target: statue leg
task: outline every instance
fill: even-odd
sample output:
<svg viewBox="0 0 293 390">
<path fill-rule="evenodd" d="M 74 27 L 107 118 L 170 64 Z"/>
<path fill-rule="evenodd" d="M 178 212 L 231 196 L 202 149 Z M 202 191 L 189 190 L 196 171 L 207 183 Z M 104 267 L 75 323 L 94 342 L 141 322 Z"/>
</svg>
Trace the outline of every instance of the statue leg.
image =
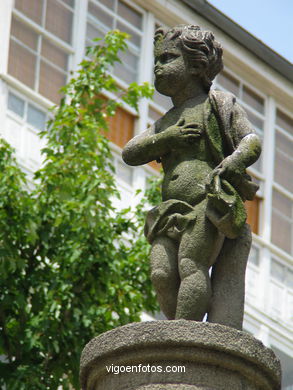
<svg viewBox="0 0 293 390">
<path fill-rule="evenodd" d="M 180 281 L 179 277 L 177 260 L 178 246 L 173 240 L 167 237 L 160 236 L 156 238 L 152 244 L 151 255 L 151 279 L 157 294 L 157 298 L 161 309 L 168 319 L 174 319 L 176 310 L 178 290 Z"/>
<path fill-rule="evenodd" d="M 178 295 L 176 315 L 176 319 L 183 319 L 201 321 L 209 308 L 211 296 L 211 286 L 209 274 L 209 268 L 217 256 L 221 247 L 223 240 L 223 236 L 218 233 L 218 231 L 204 215 L 199 215 L 194 225 L 183 234 L 179 247 L 178 258 L 179 271 L 181 282 Z"/>
<path fill-rule="evenodd" d="M 210 310 L 208 316 L 208 321 L 225 325 L 241 330 L 242 326 L 244 310 L 245 280 L 245 274 L 247 262 L 251 244 L 251 233 L 249 225 L 246 224 L 242 233 L 237 239 L 225 239 L 223 247 L 213 267 L 212 276 L 212 290 L 213 290 Z"/>
</svg>

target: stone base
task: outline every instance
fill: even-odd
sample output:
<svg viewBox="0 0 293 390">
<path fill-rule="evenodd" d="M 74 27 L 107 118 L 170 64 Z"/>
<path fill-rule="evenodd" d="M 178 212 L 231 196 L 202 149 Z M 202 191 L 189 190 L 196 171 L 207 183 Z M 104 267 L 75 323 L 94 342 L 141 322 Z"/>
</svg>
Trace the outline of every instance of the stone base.
<svg viewBox="0 0 293 390">
<path fill-rule="evenodd" d="M 174 321 L 157 321 L 131 324 L 114 329 L 99 336 L 90 341 L 83 350 L 81 361 L 81 384 L 83 390 L 280 390 L 280 364 L 273 351 L 265 347 L 262 343 L 246 333 L 219 324 L 180 320 Z M 118 369 L 126 372 L 115 374 Z M 108 374 L 107 367 L 113 371 Z"/>
</svg>

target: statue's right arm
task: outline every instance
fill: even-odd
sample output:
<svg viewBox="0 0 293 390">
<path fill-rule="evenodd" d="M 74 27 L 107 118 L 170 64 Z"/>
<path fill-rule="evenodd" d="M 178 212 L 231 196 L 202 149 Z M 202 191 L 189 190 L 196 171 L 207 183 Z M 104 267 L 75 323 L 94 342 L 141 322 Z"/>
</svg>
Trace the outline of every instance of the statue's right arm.
<svg viewBox="0 0 293 390">
<path fill-rule="evenodd" d="M 164 133 L 155 133 L 155 126 L 151 126 L 148 130 L 136 136 L 127 143 L 122 152 L 122 157 L 125 163 L 129 165 L 142 165 L 152 161 L 158 159 L 169 151 L 168 144 L 165 138 Z"/>
</svg>

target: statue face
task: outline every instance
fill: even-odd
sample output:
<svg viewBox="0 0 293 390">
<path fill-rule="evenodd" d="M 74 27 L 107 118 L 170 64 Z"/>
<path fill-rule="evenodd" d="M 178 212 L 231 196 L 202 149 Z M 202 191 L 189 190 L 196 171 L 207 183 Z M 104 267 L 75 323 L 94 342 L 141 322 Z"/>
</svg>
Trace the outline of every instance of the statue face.
<svg viewBox="0 0 293 390">
<path fill-rule="evenodd" d="M 154 71 L 155 75 L 155 87 L 161 94 L 172 97 L 181 91 L 187 85 L 194 81 L 191 74 L 186 60 L 180 48 L 178 40 L 169 40 L 163 37 L 156 42 L 154 51 L 155 57 L 155 67 Z"/>
</svg>

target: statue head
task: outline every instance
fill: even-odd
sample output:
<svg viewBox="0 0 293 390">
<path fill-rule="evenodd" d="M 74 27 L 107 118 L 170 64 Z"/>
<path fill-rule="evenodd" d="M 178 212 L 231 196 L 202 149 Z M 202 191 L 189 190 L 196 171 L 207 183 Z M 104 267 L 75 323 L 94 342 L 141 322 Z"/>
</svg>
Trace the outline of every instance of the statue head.
<svg viewBox="0 0 293 390">
<path fill-rule="evenodd" d="M 179 25 L 170 29 L 159 28 L 155 33 L 154 51 L 155 59 L 155 84 L 157 89 L 162 93 L 171 97 L 169 90 L 173 83 L 181 78 L 181 82 L 201 82 L 204 90 L 208 92 L 216 75 L 223 69 L 222 54 L 222 46 L 216 41 L 212 32 L 201 30 L 199 26 L 191 25 Z M 177 79 L 174 77 L 177 71 Z M 183 71 L 187 79 L 185 81 Z"/>
</svg>

